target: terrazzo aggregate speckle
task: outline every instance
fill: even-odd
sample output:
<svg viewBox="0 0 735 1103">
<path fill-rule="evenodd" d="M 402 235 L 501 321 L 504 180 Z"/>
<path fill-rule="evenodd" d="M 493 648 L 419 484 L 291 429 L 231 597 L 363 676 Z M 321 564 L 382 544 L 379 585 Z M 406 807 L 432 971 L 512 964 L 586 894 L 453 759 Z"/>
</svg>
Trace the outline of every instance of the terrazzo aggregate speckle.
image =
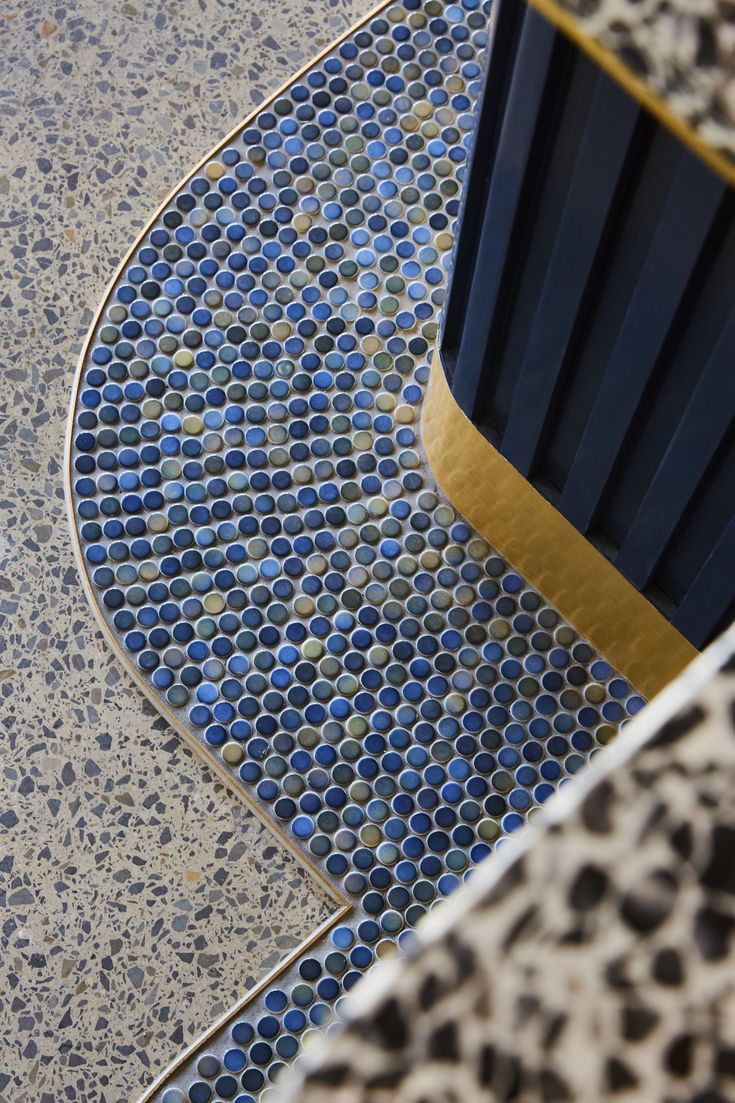
<svg viewBox="0 0 735 1103">
<path fill-rule="evenodd" d="M 71 508 L 92 599 L 140 684 L 214 764 L 334 885 L 352 912 L 196 1049 L 152 1095 L 166 1103 L 271 1100 L 280 1074 L 375 960 L 391 957 L 430 908 L 454 889 L 503 837 L 517 830 L 644 702 L 441 497 L 422 458 L 418 425 L 451 253 L 487 38 L 488 4 L 407 0 L 386 7 L 319 60 L 202 162 L 137 241 L 93 326 L 74 393 L 69 470 Z"/>
<path fill-rule="evenodd" d="M 0 1099 L 4 1103 L 129 1103 L 163 1066 L 333 911 L 333 903 L 249 811 L 220 785 L 162 721 L 109 652 L 83 596 L 69 541 L 63 494 L 62 453 L 70 383 L 84 334 L 127 241 L 199 154 L 370 6 L 365 4 L 250 5 L 245 13 L 223 2 L 40 5 L 10 2 L 0 12 L 0 307 L 3 335 L 0 360 Z"/>
</svg>

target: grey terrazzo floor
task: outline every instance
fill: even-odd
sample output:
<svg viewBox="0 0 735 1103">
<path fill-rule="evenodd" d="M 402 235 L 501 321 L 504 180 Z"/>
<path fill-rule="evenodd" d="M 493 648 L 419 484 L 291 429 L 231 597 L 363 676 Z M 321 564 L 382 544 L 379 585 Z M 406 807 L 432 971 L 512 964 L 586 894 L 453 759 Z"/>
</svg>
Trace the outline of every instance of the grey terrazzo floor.
<svg viewBox="0 0 735 1103">
<path fill-rule="evenodd" d="M 63 7 L 13 2 L 0 13 L 0 463 L 0 1101 L 121 1103 L 135 1098 L 162 1067 L 331 912 L 331 903 L 248 811 L 218 785 L 134 688 L 104 644 L 78 581 L 64 511 L 61 452 L 73 368 L 92 312 L 123 251 L 161 199 L 202 154 L 261 100 L 372 5 L 354 2 L 241 6 L 216 0 L 110 4 L 91 0 Z"/>
</svg>

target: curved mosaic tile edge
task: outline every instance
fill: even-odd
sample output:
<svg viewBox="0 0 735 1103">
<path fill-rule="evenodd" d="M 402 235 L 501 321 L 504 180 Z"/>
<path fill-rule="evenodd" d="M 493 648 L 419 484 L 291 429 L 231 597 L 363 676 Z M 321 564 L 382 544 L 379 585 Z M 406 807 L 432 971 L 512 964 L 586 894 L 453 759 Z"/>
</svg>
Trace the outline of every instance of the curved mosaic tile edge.
<svg viewBox="0 0 735 1103">
<path fill-rule="evenodd" d="M 78 356 L 69 402 L 63 461 L 63 481 L 67 519 L 76 565 L 86 598 L 105 641 L 142 693 L 193 751 L 204 759 L 206 765 L 222 782 L 233 796 L 245 805 L 279 840 L 335 903 L 336 909 L 329 918 L 272 969 L 235 1004 L 219 1017 L 159 1074 L 140 1098 L 139 1103 L 147 1103 L 159 1093 L 181 1067 L 197 1053 L 206 1042 L 259 998 L 275 979 L 287 972 L 303 953 L 316 944 L 353 909 L 352 903 L 335 889 L 334 885 L 306 855 L 245 791 L 233 783 L 231 775 L 216 756 L 206 751 L 179 717 L 154 694 L 145 679 L 128 660 L 103 616 L 87 573 L 74 516 L 71 458 L 74 432 L 74 417 L 82 375 L 96 331 L 119 279 L 134 256 L 140 242 L 156 223 L 187 181 L 221 151 L 285 91 L 361 27 L 393 4 L 394 0 L 381 0 L 366 15 L 357 20 L 340 36 L 307 62 L 237 123 L 172 187 L 141 228 L 109 280 L 93 316 Z"/>
<path fill-rule="evenodd" d="M 72 515 L 71 519 L 74 544 L 80 564 L 84 586 L 104 633 L 109 639 L 138 684 L 157 708 L 185 739 L 194 746 L 221 778 L 281 840 L 319 880 L 337 904 L 341 905 L 340 910 L 309 939 L 282 963 L 254 990 L 250 992 L 167 1070 L 143 1097 L 149 1101 L 201 1048 L 203 1043 L 210 1039 L 247 1006 L 255 1002 L 277 976 L 284 976 L 293 971 L 295 963 L 307 948 L 322 940 L 325 934 L 348 912 L 359 913 L 359 908 L 337 891 L 317 866 L 311 863 L 298 842 L 290 838 L 256 800 L 250 799 L 248 791 L 235 784 L 233 777 L 213 754 L 209 753 L 203 745 L 172 711 L 167 708 L 158 695 L 154 694 L 122 650 L 110 628 L 102 615 L 86 572 Z M 122 272 L 147 232 L 183 186 L 195 175 L 197 171 L 240 132 L 253 116 L 249 117 L 195 167 L 171 194 L 137 239 L 121 267 Z M 119 277 L 118 273 L 100 307 L 84 350 L 75 384 L 75 396 L 79 384 L 86 354 L 96 327 Z M 346 35 L 322 53 L 321 58 L 328 56 L 339 44 L 385 9 L 394 5 L 387 2 L 371 13 Z M 70 417 L 65 474 L 67 481 L 67 501 L 71 508 L 71 438 L 73 421 Z M 295 83 L 299 76 L 286 83 L 274 98 Z M 302 72 L 312 69 L 319 59 L 315 59 Z M 183 1098 L 180 1092 L 175 1098 Z M 503 573 L 509 569 L 505 564 Z"/>
<path fill-rule="evenodd" d="M 379 0 L 378 4 L 304 65 L 250 112 L 196 162 L 194 166 L 174 185 L 141 228 L 114 272 L 95 311 L 79 353 L 70 396 L 63 459 L 63 480 L 67 519 L 75 561 L 87 600 L 106 642 L 141 691 L 167 721 L 197 754 L 201 755 L 208 765 L 234 795 L 246 805 L 260 821 L 277 835 L 282 843 L 319 882 L 322 887 L 340 908 L 329 924 L 336 923 L 352 905 L 305 855 L 300 847 L 266 815 L 260 804 L 248 797 L 248 792 L 233 784 L 232 775 L 215 756 L 207 751 L 173 710 L 169 709 L 125 655 L 103 615 L 87 572 L 78 532 L 75 522 L 72 459 L 74 432 L 74 417 L 86 362 L 98 327 L 120 278 L 133 258 L 140 244 L 188 181 L 223 150 L 252 122 L 305 74 L 379 14 L 394 5 L 397 0 Z M 314 940 L 310 937 L 304 944 L 304 948 Z M 274 972 L 286 967 L 281 962 Z M 255 998 L 255 990 L 251 990 L 250 998 Z"/>
</svg>

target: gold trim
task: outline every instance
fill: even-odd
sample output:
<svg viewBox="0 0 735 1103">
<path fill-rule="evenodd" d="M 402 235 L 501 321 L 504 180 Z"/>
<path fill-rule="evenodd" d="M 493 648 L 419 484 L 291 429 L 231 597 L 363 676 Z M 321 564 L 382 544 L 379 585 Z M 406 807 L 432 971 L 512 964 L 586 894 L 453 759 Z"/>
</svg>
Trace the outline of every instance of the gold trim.
<svg viewBox="0 0 735 1103">
<path fill-rule="evenodd" d="M 682 671 L 699 653 L 569 522 L 546 501 L 485 438 L 460 409 L 452 395 L 436 347 L 423 411 L 422 441 L 433 475 L 451 502 L 546 599 L 551 602 L 600 653 L 645 696 L 652 697 Z"/>
<path fill-rule="evenodd" d="M 314 932 L 271 970 L 231 1008 L 219 1018 L 200 1036 L 192 1043 L 169 1065 L 159 1075 L 139 1099 L 137 1103 L 149 1103 L 154 1097 L 181 1068 L 190 1059 L 212 1038 L 224 1027 L 234 1019 L 271 984 L 274 980 L 291 966 L 303 952 L 320 940 L 344 915 L 352 910 L 351 904 L 318 926 Z"/>
<path fill-rule="evenodd" d="M 670 131 L 731 186 L 735 186 L 735 164 L 697 134 L 696 130 L 680 116 L 656 93 L 607 47 L 586 32 L 580 20 L 561 7 L 557 0 L 526 0 L 526 2 L 568 37 Z"/>
<path fill-rule="evenodd" d="M 88 577 L 74 518 L 71 463 L 74 421 L 78 393 L 90 344 L 118 280 L 148 232 L 188 180 L 199 171 L 237 136 L 243 128 L 314 66 L 383 10 L 393 5 L 396 0 L 381 0 L 378 4 L 280 85 L 276 90 L 236 125 L 179 180 L 147 221 L 117 267 L 96 310 L 80 352 L 71 391 L 64 449 L 63 475 L 67 514 L 73 550 L 83 589 L 106 642 L 139 689 L 183 740 L 204 762 L 237 799 L 243 803 L 317 882 L 328 897 L 338 905 L 337 910 L 289 954 L 239 1001 L 168 1065 L 139 1099 L 139 1103 L 149 1103 L 186 1061 L 219 1030 L 260 995 L 263 989 L 290 967 L 297 958 L 325 935 L 333 926 L 352 912 L 354 904 L 344 897 L 275 821 L 269 818 L 249 794 L 234 783 L 232 775 L 225 765 L 194 737 L 181 721 L 151 689 L 123 652 L 103 616 Z"/>
</svg>

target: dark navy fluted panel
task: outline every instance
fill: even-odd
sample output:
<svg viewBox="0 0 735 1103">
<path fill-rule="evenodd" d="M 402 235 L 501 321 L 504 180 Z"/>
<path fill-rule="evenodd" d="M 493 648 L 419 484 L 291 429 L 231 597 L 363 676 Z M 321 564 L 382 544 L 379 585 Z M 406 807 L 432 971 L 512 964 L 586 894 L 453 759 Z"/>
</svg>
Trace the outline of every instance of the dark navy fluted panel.
<svg viewBox="0 0 735 1103">
<path fill-rule="evenodd" d="M 461 224 L 441 339 L 442 358 L 455 400 L 496 448 L 668 618 L 699 647 L 735 616 L 735 588 L 722 576 L 735 502 L 735 197 L 727 185 L 535 10 L 512 0 L 499 0 L 486 88 L 461 213 Z"/>
</svg>

